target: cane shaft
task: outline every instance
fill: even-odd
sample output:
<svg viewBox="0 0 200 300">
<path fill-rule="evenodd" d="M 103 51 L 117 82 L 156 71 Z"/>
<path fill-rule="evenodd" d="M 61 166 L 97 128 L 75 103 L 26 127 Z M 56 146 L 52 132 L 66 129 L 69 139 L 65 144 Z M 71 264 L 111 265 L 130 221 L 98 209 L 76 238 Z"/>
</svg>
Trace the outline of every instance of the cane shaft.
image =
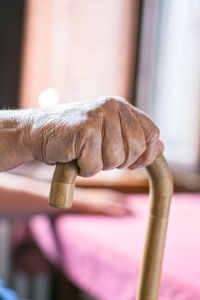
<svg viewBox="0 0 200 300">
<path fill-rule="evenodd" d="M 141 269 L 139 279 L 138 290 L 136 300 L 157 300 L 158 298 L 160 283 L 161 272 L 163 256 L 165 244 L 168 221 L 169 212 L 171 199 L 173 191 L 173 185 L 172 176 L 166 161 L 160 152 L 157 158 L 152 165 L 146 167 L 150 177 L 150 205 L 146 236 Z"/>
</svg>

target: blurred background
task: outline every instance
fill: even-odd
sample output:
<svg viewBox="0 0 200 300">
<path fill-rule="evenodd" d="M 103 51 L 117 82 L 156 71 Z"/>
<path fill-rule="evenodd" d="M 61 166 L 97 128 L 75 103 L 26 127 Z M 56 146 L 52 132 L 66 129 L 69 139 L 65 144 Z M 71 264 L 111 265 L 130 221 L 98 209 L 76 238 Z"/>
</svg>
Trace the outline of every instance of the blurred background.
<svg viewBox="0 0 200 300">
<path fill-rule="evenodd" d="M 114 95 L 123 97 L 147 113 L 159 127 L 161 132 L 161 138 L 165 145 L 165 154 L 173 171 L 175 182 L 175 192 L 198 192 L 200 188 L 200 81 L 200 2 L 196 0 L 95 0 L 13 0 L 9 1 L 0 0 L 0 108 L 11 108 L 48 107 L 64 102 L 69 102 L 102 95 Z M 100 174 L 90 179 L 78 179 L 78 186 L 92 188 L 108 188 L 126 193 L 144 193 L 148 191 L 148 182 L 145 170 L 133 172 L 126 170 L 116 170 Z M 49 167 L 44 167 L 37 163 L 22 167 L 14 171 L 17 174 L 49 182 L 52 174 Z M 4 242 L 11 225 L 6 225 L 8 219 L 2 218 L 0 229 L 5 237 L 3 241 L 8 253 L 10 248 L 10 241 Z M 3 266 L 0 276 L 6 278 L 5 273 L 8 267 Z M 21 281 L 26 282 L 27 278 L 20 275 Z M 32 299 L 45 299 L 38 296 Z M 51 284 L 48 278 L 46 283 Z M 6 261 L 5 257 L 0 260 Z"/>
</svg>

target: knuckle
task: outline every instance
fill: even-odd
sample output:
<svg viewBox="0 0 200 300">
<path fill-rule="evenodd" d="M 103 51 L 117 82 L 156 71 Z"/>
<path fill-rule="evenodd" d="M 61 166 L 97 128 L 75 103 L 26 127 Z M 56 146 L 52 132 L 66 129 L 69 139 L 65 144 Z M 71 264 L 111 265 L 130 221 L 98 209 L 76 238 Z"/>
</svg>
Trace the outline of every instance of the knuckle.
<svg viewBox="0 0 200 300">
<path fill-rule="evenodd" d="M 93 110 L 89 110 L 87 113 L 88 122 L 92 122 L 93 119 L 93 123 L 94 121 L 95 123 L 100 121 L 102 117 L 103 113 L 103 108 L 101 105 L 99 106 L 95 109 Z"/>
<path fill-rule="evenodd" d="M 130 102 L 129 104 L 124 98 L 115 96 L 110 96 L 112 97 L 107 97 L 104 104 L 105 107 L 112 108 L 112 109 L 115 108 L 116 110 L 120 108 L 118 107 L 126 106 L 130 106 Z"/>
<path fill-rule="evenodd" d="M 106 99 L 104 105 L 104 107 L 109 108 L 113 108 L 111 109 L 116 108 L 117 109 L 119 105 L 119 102 L 115 99 L 111 97 L 110 97 Z"/>
</svg>

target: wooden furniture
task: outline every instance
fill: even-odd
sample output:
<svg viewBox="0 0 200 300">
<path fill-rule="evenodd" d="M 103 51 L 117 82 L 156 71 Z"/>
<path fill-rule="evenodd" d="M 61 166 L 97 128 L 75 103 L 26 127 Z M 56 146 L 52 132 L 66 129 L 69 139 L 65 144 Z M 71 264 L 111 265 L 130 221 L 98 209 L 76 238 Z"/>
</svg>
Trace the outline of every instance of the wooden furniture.
<svg viewBox="0 0 200 300">
<path fill-rule="evenodd" d="M 146 168 L 150 176 L 150 205 L 149 216 L 142 265 L 140 275 L 138 291 L 136 298 L 138 300 L 154 300 L 158 299 L 158 295 L 160 284 L 160 278 L 166 235 L 171 198 L 173 190 L 172 177 L 166 161 L 160 151 L 154 163 Z M 75 164 L 68 163 L 63 165 L 57 164 L 52 183 L 49 201 L 51 205 L 59 207 L 70 207 L 72 201 L 73 193 L 77 171 Z"/>
</svg>

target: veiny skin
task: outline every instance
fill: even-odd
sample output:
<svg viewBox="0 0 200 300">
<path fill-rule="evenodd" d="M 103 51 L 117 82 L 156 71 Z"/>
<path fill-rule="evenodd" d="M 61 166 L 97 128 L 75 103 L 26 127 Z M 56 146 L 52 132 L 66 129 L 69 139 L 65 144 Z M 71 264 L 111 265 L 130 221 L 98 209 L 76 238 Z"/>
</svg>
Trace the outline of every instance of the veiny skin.
<svg viewBox="0 0 200 300">
<path fill-rule="evenodd" d="M 142 112 L 131 105 L 122 98 L 118 97 L 98 97 L 98 98 L 67 104 L 58 105 L 54 107 L 43 109 L 11 110 L 1 111 L 0 116 L 0 138 L 1 142 L 0 169 L 1 171 L 10 169 L 16 166 L 34 159 L 42 161 L 48 164 L 54 164 L 57 162 L 67 162 L 76 159 L 79 167 L 79 175 L 87 177 L 95 174 L 101 170 L 107 170 L 115 168 L 122 168 L 126 167 L 133 169 L 151 164 L 157 154 L 159 147 L 159 130 L 151 120 Z"/>
</svg>

